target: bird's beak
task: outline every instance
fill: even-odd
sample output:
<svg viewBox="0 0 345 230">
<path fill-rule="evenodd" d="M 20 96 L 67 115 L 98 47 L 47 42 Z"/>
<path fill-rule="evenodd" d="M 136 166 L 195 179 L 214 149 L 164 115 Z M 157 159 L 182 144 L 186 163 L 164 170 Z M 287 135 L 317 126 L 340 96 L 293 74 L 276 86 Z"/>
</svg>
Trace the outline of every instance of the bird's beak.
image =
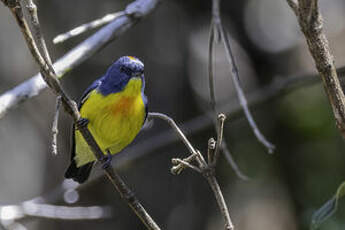
<svg viewBox="0 0 345 230">
<path fill-rule="evenodd" d="M 144 77 L 144 73 L 135 73 L 137 74 L 133 74 L 132 77 L 135 78 L 143 79 Z"/>
</svg>

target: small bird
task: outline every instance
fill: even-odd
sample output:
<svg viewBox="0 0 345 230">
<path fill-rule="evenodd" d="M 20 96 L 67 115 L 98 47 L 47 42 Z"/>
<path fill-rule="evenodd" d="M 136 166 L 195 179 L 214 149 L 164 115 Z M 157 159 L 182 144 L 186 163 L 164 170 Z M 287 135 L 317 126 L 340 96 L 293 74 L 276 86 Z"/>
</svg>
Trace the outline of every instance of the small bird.
<svg viewBox="0 0 345 230">
<path fill-rule="evenodd" d="M 103 152 L 107 160 L 103 167 L 107 167 L 111 162 L 111 155 L 118 153 L 131 143 L 140 131 L 147 117 L 147 98 L 144 94 L 145 83 L 144 76 L 144 65 L 138 58 L 131 56 L 125 56 L 120 58 L 109 67 L 105 75 L 92 83 L 83 94 L 78 107 L 82 118 L 87 122 L 87 126 L 99 146 Z M 71 163 L 65 174 L 65 178 L 71 178 L 80 183 L 85 182 L 89 176 L 96 159 L 96 158 L 74 123 L 72 133 Z"/>
</svg>

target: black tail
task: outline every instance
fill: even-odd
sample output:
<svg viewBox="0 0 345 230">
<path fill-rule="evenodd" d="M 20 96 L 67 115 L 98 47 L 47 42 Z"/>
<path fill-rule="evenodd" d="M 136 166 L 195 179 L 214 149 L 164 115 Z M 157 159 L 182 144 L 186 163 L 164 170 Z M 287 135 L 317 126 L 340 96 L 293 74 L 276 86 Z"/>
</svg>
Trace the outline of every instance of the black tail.
<svg viewBox="0 0 345 230">
<path fill-rule="evenodd" d="M 75 160 L 72 160 L 72 161 L 65 173 L 65 178 L 70 179 L 72 179 L 77 182 L 81 184 L 87 180 L 90 174 L 91 170 L 93 166 L 93 162 L 89 163 L 78 168 L 76 165 L 76 164 Z"/>
<path fill-rule="evenodd" d="M 72 128 L 71 152 L 71 161 L 70 165 L 66 171 L 65 174 L 65 178 L 70 179 L 72 179 L 77 182 L 81 184 L 87 180 L 89 176 L 94 163 L 95 162 L 91 162 L 84 165 L 80 167 L 77 167 L 75 159 L 75 128 L 73 124 Z"/>
</svg>

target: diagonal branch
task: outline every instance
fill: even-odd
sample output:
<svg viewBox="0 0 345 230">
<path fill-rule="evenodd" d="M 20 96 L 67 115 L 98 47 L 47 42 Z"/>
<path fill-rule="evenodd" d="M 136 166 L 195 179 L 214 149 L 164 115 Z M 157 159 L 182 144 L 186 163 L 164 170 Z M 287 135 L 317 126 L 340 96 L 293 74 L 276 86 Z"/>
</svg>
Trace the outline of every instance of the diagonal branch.
<svg viewBox="0 0 345 230">
<path fill-rule="evenodd" d="M 120 36 L 130 28 L 134 26 L 138 20 L 139 20 L 150 14 L 159 4 L 159 0 L 138 0 L 126 6 L 126 15 L 117 18 L 74 48 L 54 63 L 53 67 L 58 77 L 62 77 L 66 73 L 78 66 L 80 64 L 88 59 L 110 42 Z M 0 96 L 0 119 L 12 108 L 32 97 L 39 95 L 47 86 L 39 73 L 30 79 L 10 90 Z M 1 0 L 8 6 L 12 7 L 16 0 Z"/>
<path fill-rule="evenodd" d="M 37 7 L 32 0 L 26 0 L 27 2 L 26 4 L 24 0 L 19 1 L 19 2 L 24 14 L 28 16 L 32 26 L 32 30 L 33 36 L 37 42 L 36 42 L 38 50 L 42 53 L 44 58 L 47 62 L 48 66 L 51 66 L 52 64 L 46 45 L 46 44 L 42 35 L 40 26 L 37 13 Z"/>
<path fill-rule="evenodd" d="M 53 40 L 53 43 L 56 44 L 61 43 L 73 37 L 75 37 L 83 33 L 88 31 L 102 26 L 112 21 L 121 16 L 125 15 L 125 14 L 122 10 L 121 12 L 117 12 L 109 14 L 106 15 L 99 19 L 97 19 L 91 22 L 83 24 L 65 33 L 57 35 Z"/>
<path fill-rule="evenodd" d="M 336 122 L 336 124 L 342 135 L 345 139 L 345 97 L 338 78 L 334 62 L 334 58 L 330 50 L 329 44 L 323 29 L 322 17 L 318 7 L 318 0 L 298 0 L 298 14 L 296 15 L 301 29 L 304 34 L 307 44 L 323 83 L 327 95 L 333 111 Z"/>
<path fill-rule="evenodd" d="M 28 47 L 38 65 L 39 65 L 41 74 L 45 81 L 53 92 L 58 96 L 60 96 L 63 105 L 65 109 L 73 118 L 76 123 L 79 124 L 81 119 L 78 109 L 75 102 L 71 100 L 63 90 L 57 77 L 53 69 L 48 60 L 41 56 L 40 52 L 37 48 L 37 42 L 40 47 L 44 49 L 44 40 L 42 35 L 33 38 L 30 30 L 23 15 L 22 7 L 16 2 L 17 4 L 9 8 L 13 14 L 23 34 Z M 104 169 L 106 175 L 119 193 L 122 199 L 123 198 L 146 227 L 148 229 L 156 230 L 160 229 L 147 212 L 133 193 L 118 174 L 114 170 L 111 166 Z M 104 154 L 96 142 L 86 125 L 78 125 L 79 130 L 93 152 L 97 160 L 103 163 L 106 161 Z M 39 19 L 34 16 L 30 19 L 37 20 Z M 49 56 L 47 49 L 44 53 Z M 38 20 L 36 26 L 39 27 Z"/>
</svg>

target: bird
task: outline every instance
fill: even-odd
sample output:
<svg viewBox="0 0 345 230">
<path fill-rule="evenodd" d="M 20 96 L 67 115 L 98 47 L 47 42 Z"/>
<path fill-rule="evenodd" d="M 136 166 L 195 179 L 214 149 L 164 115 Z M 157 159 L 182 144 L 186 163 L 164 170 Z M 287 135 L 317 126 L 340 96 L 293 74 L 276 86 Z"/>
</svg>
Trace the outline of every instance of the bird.
<svg viewBox="0 0 345 230">
<path fill-rule="evenodd" d="M 144 71 L 144 63 L 134 56 L 122 56 L 111 65 L 103 76 L 96 80 L 86 89 L 81 98 L 78 105 L 82 121 L 86 122 L 87 127 L 102 151 L 106 160 L 102 167 L 108 167 L 111 162 L 111 156 L 120 152 L 133 141 L 143 126 L 148 114 L 147 98 L 144 93 L 145 86 Z M 65 178 L 73 180 L 81 184 L 87 180 L 96 161 L 95 156 L 75 124 L 73 124 L 72 131 L 71 162 L 65 173 Z"/>
</svg>

